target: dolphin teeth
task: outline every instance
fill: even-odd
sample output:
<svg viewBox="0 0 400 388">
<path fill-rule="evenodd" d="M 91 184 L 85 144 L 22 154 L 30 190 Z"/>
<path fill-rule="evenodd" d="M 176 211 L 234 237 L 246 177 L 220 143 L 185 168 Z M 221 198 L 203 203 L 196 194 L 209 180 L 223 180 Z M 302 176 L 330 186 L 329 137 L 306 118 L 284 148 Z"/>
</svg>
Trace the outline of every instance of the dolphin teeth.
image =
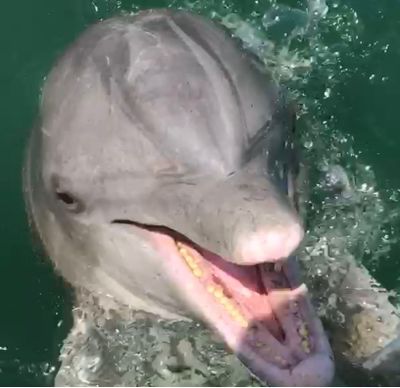
<svg viewBox="0 0 400 388">
<path fill-rule="evenodd" d="M 195 262 L 191 256 L 187 257 L 186 261 L 189 267 L 194 271 L 194 270 L 199 268 L 198 264 Z"/>
<path fill-rule="evenodd" d="M 274 271 L 277 272 L 281 272 L 281 271 L 283 267 L 283 263 L 281 262 L 276 262 L 274 265 Z"/>
<path fill-rule="evenodd" d="M 202 271 L 198 268 L 197 268 L 192 271 L 194 275 L 195 276 L 199 278 L 201 278 L 203 275 L 203 271 Z"/>
<path fill-rule="evenodd" d="M 308 354 L 311 352 L 309 341 L 304 339 L 304 340 L 301 341 L 302 347 L 305 353 Z"/>
<path fill-rule="evenodd" d="M 311 350 L 309 339 L 309 332 L 306 324 L 304 323 L 303 322 L 297 330 L 301 338 L 301 345 L 305 353 L 309 354 Z"/>
<path fill-rule="evenodd" d="M 241 327 L 246 328 L 249 326 L 249 323 L 240 311 L 238 307 L 233 303 L 233 301 L 224 294 L 224 290 L 222 286 L 217 284 L 208 284 L 206 288 L 207 291 L 214 296 L 214 297 L 224 308 L 227 312 Z M 176 241 L 176 245 L 179 253 L 185 261 L 188 266 L 191 270 L 194 276 L 198 278 L 202 278 L 204 273 L 200 267 L 198 262 L 190 253 L 183 243 Z"/>
<path fill-rule="evenodd" d="M 218 300 L 221 300 L 224 296 L 223 290 L 221 286 L 216 286 L 214 291 L 213 294 Z"/>
<path fill-rule="evenodd" d="M 241 327 L 246 328 L 249 326 L 249 322 L 241 315 L 239 315 L 236 319 L 236 320 L 239 324 Z"/>
<path fill-rule="evenodd" d="M 207 287 L 207 291 L 214 296 L 214 297 L 224 308 L 228 313 L 241 327 L 245 328 L 249 326 L 249 323 L 239 310 L 239 308 L 235 306 L 231 299 L 224 295 L 224 289 L 219 285 L 209 284 Z"/>
<path fill-rule="evenodd" d="M 203 272 L 195 258 L 193 258 L 183 244 L 179 242 L 176 242 L 177 247 L 178 251 L 185 261 L 191 270 L 195 277 L 199 278 L 203 277 Z"/>
<path fill-rule="evenodd" d="M 308 294 L 308 290 L 307 286 L 303 283 L 297 287 L 292 289 L 292 297 L 294 298 L 307 295 Z"/>
<path fill-rule="evenodd" d="M 306 324 L 302 323 L 298 329 L 298 332 L 303 339 L 307 339 L 309 335 L 308 330 Z"/>
<path fill-rule="evenodd" d="M 213 293 L 215 289 L 215 287 L 211 284 L 210 283 L 207 287 L 207 291 L 210 293 Z"/>
<path fill-rule="evenodd" d="M 223 306 L 224 304 L 224 307 L 226 307 L 230 305 L 231 303 L 229 299 L 230 298 L 228 298 L 225 296 L 223 296 L 220 301 Z"/>
</svg>

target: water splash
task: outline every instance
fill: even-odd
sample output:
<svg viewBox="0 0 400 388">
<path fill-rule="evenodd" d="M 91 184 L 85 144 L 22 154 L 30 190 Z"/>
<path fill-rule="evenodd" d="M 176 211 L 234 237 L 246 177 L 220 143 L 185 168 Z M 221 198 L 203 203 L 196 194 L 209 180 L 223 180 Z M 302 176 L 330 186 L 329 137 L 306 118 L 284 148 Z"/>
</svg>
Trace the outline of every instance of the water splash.
<svg viewBox="0 0 400 388">
<path fill-rule="evenodd" d="M 85 327 L 90 321 L 90 326 L 82 332 L 69 335 L 62 351 L 62 366 L 56 378 L 56 385 L 61 386 L 69 385 L 90 386 L 96 385 L 141 386 L 260 386 L 235 356 L 227 350 L 226 345 L 203 325 L 195 322 L 176 322 L 166 321 L 146 313 L 140 312 L 129 313 L 131 318 L 116 317 L 104 320 L 102 311 L 94 311 L 95 300 L 85 314 Z"/>
<path fill-rule="evenodd" d="M 395 207 L 395 201 L 387 199 L 395 197 L 396 193 L 381 192 L 377 187 L 373 168 L 362 163 L 362 155 L 354 150 L 354 142 L 347 128 L 338 128 L 330 100 L 338 97 L 338 86 L 359 71 L 358 67 L 347 68 L 343 65 L 348 57 L 357 57 L 366 60 L 376 50 L 387 50 L 387 45 L 365 44 L 362 40 L 363 25 L 355 9 L 348 5 L 333 1 L 327 4 L 325 0 L 308 0 L 304 8 L 291 7 L 272 0 L 261 2 L 256 0 L 243 9 L 233 0 L 214 1 L 186 0 L 173 0 L 165 4 L 174 8 L 188 9 L 219 21 L 241 40 L 246 48 L 258 56 L 277 80 L 288 88 L 298 105 L 298 116 L 304 155 L 312 168 L 309 172 L 309 180 L 313 193 L 306 205 L 309 218 L 310 241 L 314 242 L 330 229 L 347 240 L 346 250 L 373 269 L 379 266 L 379 260 L 387 256 L 392 245 L 397 243 L 394 225 L 400 218 L 400 213 Z M 92 0 L 86 3 L 86 12 L 90 11 L 88 18 L 101 19 L 121 11 L 136 12 L 145 5 L 137 1 L 126 3 L 119 0 Z M 327 186 L 325 174 L 331 175 L 336 166 L 342 169 L 341 175 L 349 182 L 346 192 L 332 197 L 332 193 Z M 320 230 L 320 237 L 316 236 L 315 230 Z"/>
<path fill-rule="evenodd" d="M 365 164 L 361 153 L 355 150 L 355 144 L 348 128 L 338 127 L 335 104 L 340 98 L 340 86 L 360 70 L 356 67 L 345 67 L 347 63 L 360 63 L 355 58 L 367 59 L 378 48 L 363 43 L 361 37 L 363 28 L 356 11 L 346 5 L 332 3 L 329 9 L 324 1 L 309 1 L 307 10 L 294 9 L 274 3 L 262 19 L 262 27 L 253 31 L 251 22 L 230 16 L 224 24 L 242 39 L 273 72 L 274 77 L 288 88 L 298 106 L 298 129 L 307 171 L 302 189 L 302 205 L 307 216 L 307 235 L 299 255 L 302 265 L 304 278 L 312 293 L 314 303 L 321 318 L 326 322 L 332 337 L 332 342 L 337 355 L 344 358 L 348 364 L 361 365 L 363 359 L 367 359 L 391 343 L 396 343 L 400 319 L 399 312 L 395 307 L 399 300 L 394 291 L 388 292 L 370 274 L 362 265 L 367 265 L 370 270 L 379 267 L 382 260 L 389 259 L 392 246 L 399 243 L 395 227 L 400 224 L 400 210 L 396 204 L 396 192 L 388 193 L 379 189 L 373 167 Z M 393 381 L 393 374 L 385 377 Z M 396 364 L 393 358 L 387 361 Z"/>
<path fill-rule="evenodd" d="M 303 153 L 310 168 L 308 177 L 312 192 L 305 204 L 309 215 L 309 235 L 312 242 L 323 238 L 328 232 L 346 240 L 346 249 L 359 260 L 373 262 L 378 265 L 380 259 L 387 255 L 392 245 L 397 242 L 392 226 L 399 220 L 400 212 L 392 205 L 397 193 L 388 193 L 392 201 L 387 200 L 388 194 L 379 190 L 372 166 L 363 163 L 361 154 L 354 149 L 354 141 L 346 128 L 338 128 L 335 121 L 334 110 L 328 100 L 337 96 L 337 85 L 344 82 L 356 72 L 357 68 L 346 68 L 341 64 L 347 56 L 361 55 L 364 60 L 371 54 L 371 48 L 363 45 L 359 37 L 361 26 L 356 12 L 348 6 L 333 3 L 330 10 L 324 1 L 310 1 L 306 10 L 296 9 L 274 3 L 262 18 L 262 27 L 255 28 L 252 23 L 234 14 L 230 14 L 221 18 L 223 24 L 227 27 L 264 61 L 266 67 L 271 68 L 276 79 L 287 87 L 299 105 L 298 114 L 300 135 L 303 148 Z M 328 45 L 328 39 L 334 42 Z"/>
</svg>

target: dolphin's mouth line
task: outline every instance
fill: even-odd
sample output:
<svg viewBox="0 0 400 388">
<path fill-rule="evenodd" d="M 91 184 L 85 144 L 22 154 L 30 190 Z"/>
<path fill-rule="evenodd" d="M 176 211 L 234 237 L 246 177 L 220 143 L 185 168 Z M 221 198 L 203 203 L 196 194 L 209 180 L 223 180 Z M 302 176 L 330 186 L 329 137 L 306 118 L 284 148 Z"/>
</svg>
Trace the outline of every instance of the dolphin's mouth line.
<svg viewBox="0 0 400 388">
<path fill-rule="evenodd" d="M 266 263 L 254 265 L 239 265 L 226 261 L 221 257 L 200 247 L 177 232 L 163 227 L 145 225 L 129 221 L 115 221 L 139 228 L 146 233 L 161 256 L 167 259 L 170 273 L 179 288 L 184 291 L 185 298 L 208 323 L 215 328 L 237 355 L 244 360 L 261 364 L 263 369 L 282 378 L 282 372 L 286 370 L 286 376 L 290 378 L 299 366 L 326 353 L 323 343 L 321 329 L 316 322 L 308 299 L 305 285 L 296 284 L 292 258 L 277 263 Z M 307 369 L 305 373 L 312 375 L 313 371 Z"/>
</svg>

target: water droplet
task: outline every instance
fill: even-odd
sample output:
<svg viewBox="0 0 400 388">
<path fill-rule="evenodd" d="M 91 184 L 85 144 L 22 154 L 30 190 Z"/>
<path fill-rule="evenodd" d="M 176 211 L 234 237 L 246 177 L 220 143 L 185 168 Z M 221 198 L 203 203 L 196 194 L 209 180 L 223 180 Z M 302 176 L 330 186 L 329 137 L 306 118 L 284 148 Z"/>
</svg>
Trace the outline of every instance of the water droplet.
<svg viewBox="0 0 400 388">
<path fill-rule="evenodd" d="M 313 146 L 313 142 L 311 141 L 307 141 L 304 143 L 304 147 L 307 149 L 311 149 Z"/>
</svg>

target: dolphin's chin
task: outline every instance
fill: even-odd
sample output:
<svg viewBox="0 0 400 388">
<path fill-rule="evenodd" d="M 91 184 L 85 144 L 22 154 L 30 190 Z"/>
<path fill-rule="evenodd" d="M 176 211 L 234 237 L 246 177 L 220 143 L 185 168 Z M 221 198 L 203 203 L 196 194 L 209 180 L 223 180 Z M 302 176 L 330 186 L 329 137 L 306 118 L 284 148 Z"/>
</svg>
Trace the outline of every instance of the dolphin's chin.
<svg viewBox="0 0 400 388">
<path fill-rule="evenodd" d="M 176 289 L 183 295 L 189 309 L 199 316 L 217 331 L 227 344 L 257 377 L 275 385 L 286 385 L 319 386 L 329 384 L 333 377 L 334 369 L 331 351 L 320 322 L 315 316 L 308 297 L 305 285 L 298 282 L 298 269 L 293 258 L 277 263 L 266 263 L 249 266 L 237 265 L 229 262 L 217 255 L 198 246 L 176 232 L 160 227 L 147 227 L 132 223 L 136 227 L 140 227 L 161 257 L 168 261 L 168 276 L 173 282 Z"/>
</svg>

